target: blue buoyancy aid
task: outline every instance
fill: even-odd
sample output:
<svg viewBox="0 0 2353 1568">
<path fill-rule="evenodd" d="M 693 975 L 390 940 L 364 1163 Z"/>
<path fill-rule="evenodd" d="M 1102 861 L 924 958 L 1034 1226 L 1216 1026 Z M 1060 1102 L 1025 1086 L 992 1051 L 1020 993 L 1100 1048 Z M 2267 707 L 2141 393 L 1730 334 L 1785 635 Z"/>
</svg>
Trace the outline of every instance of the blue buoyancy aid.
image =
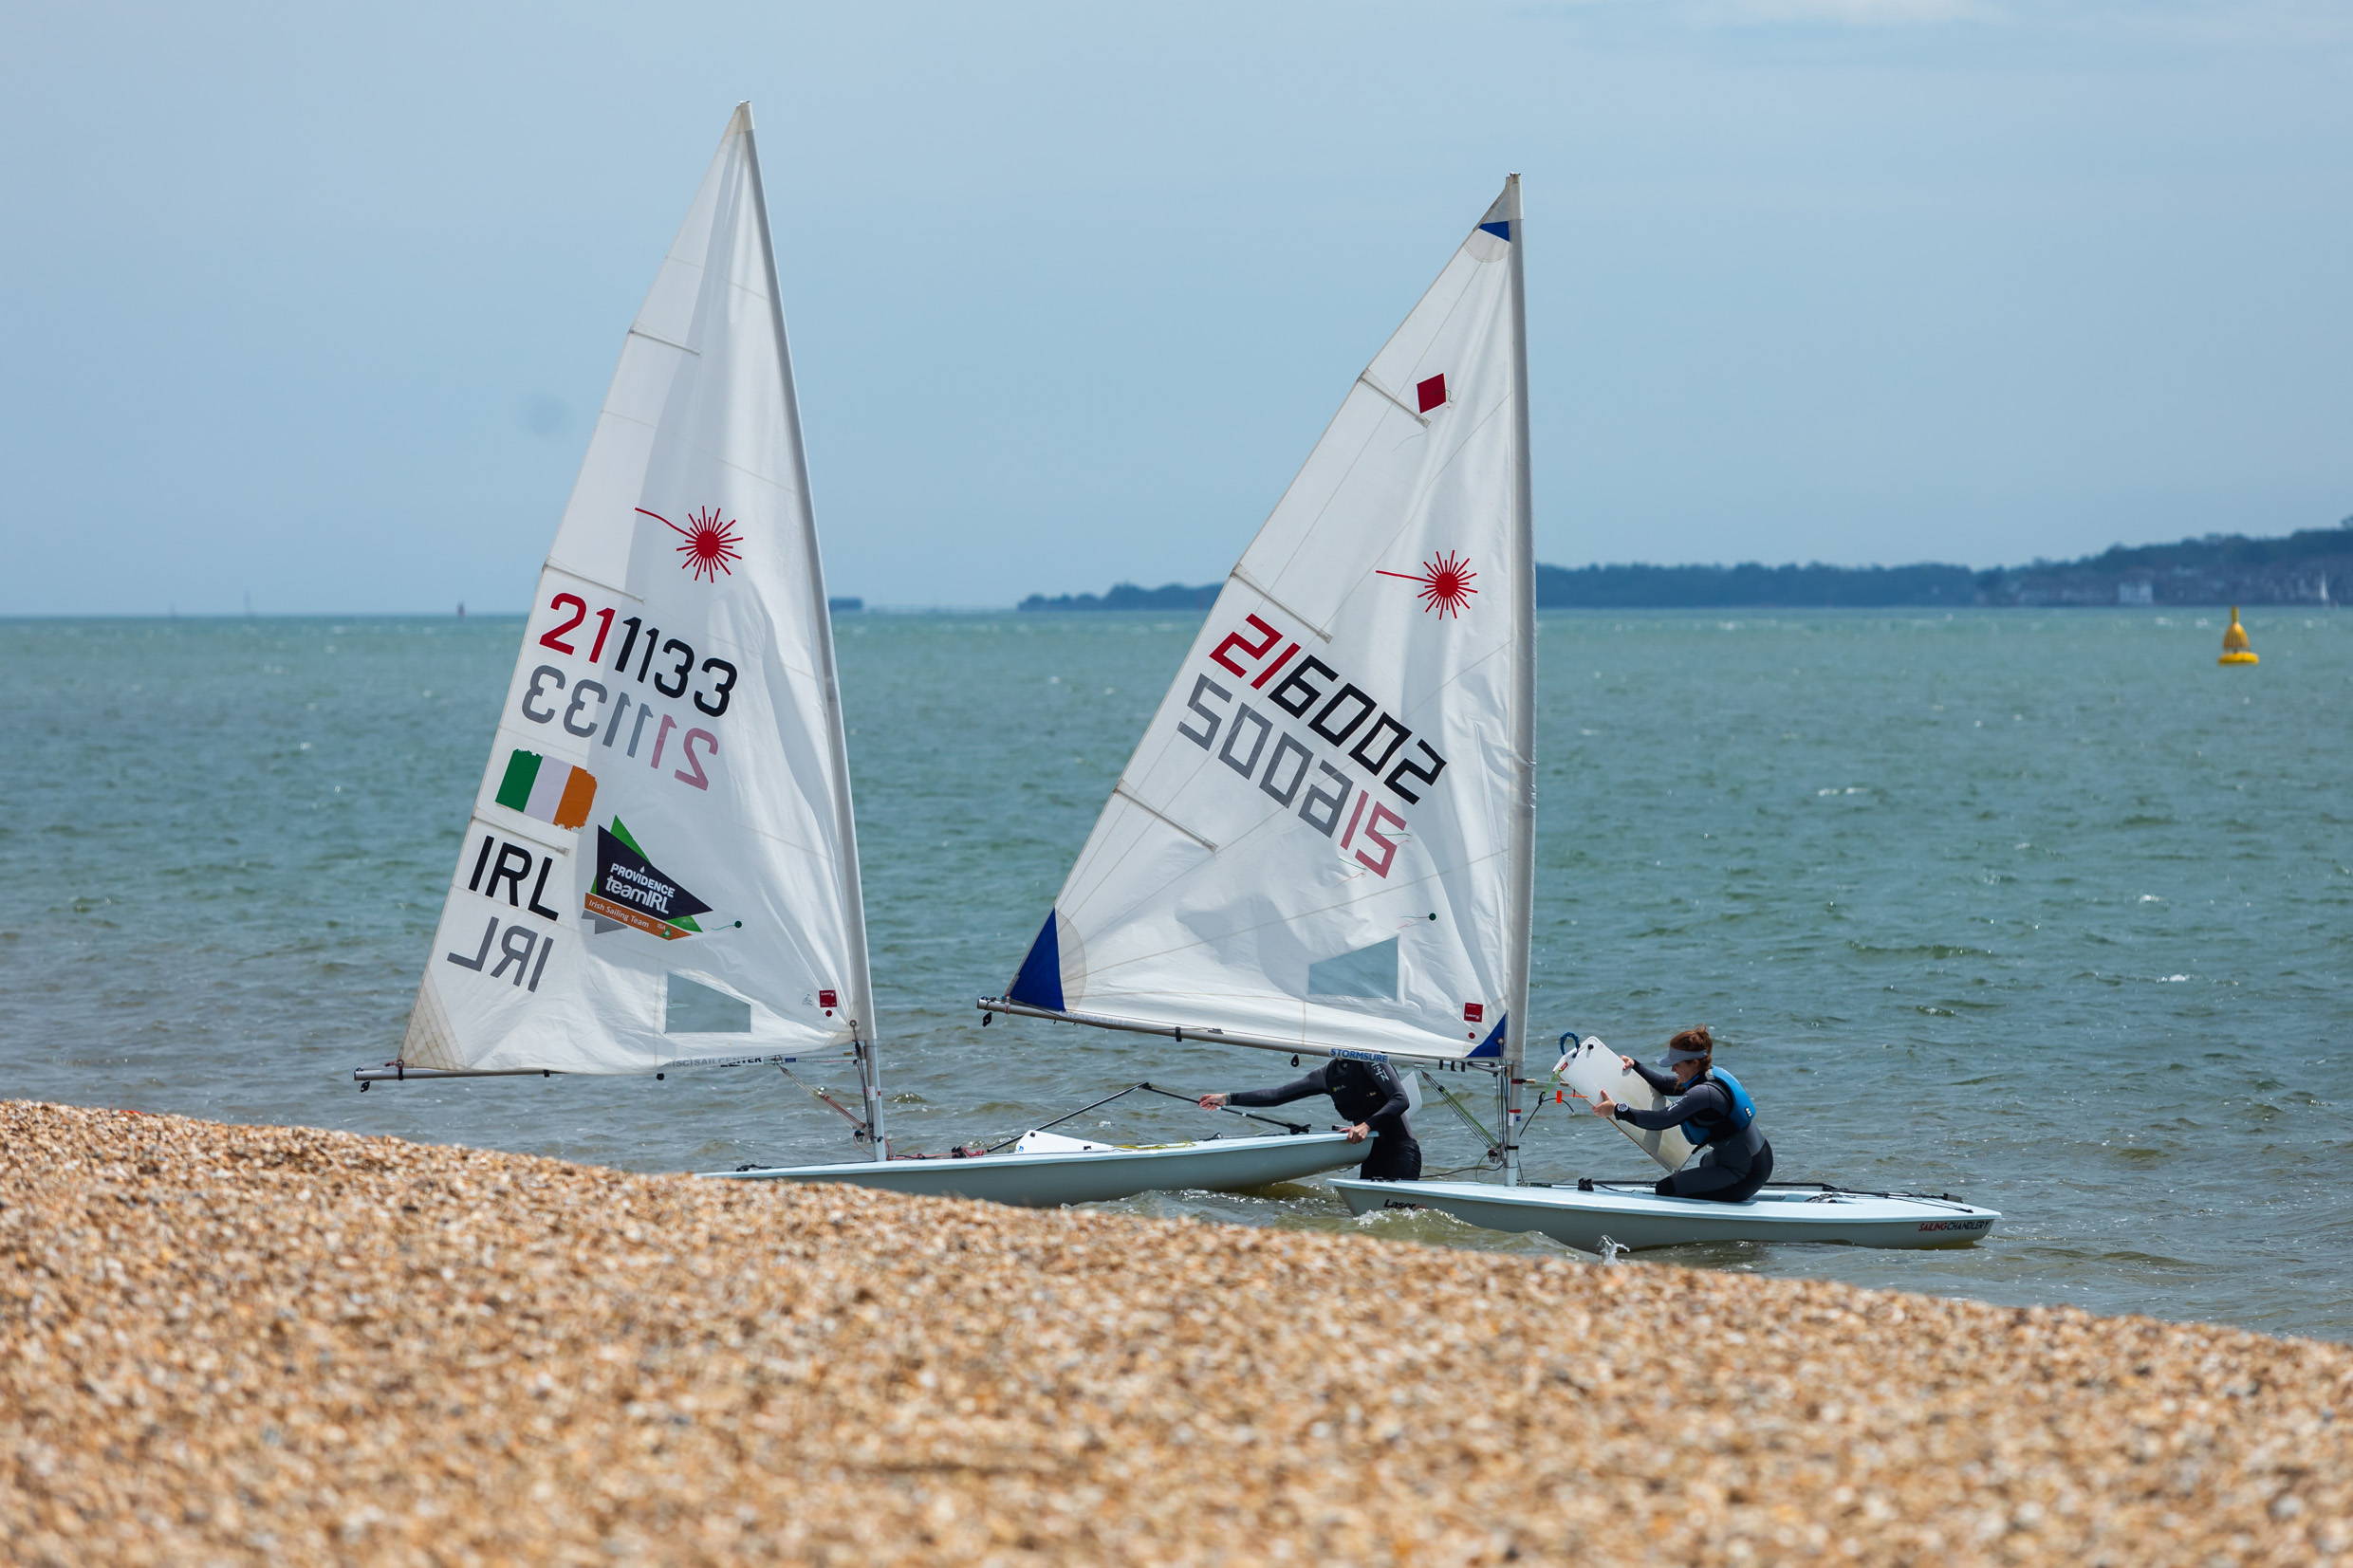
<svg viewBox="0 0 2353 1568">
<path fill-rule="evenodd" d="M 1714 1081 L 1725 1091 L 1732 1106 L 1728 1116 L 1710 1116 L 1703 1126 L 1699 1116 L 1681 1124 L 1687 1139 L 1696 1147 L 1730 1138 L 1747 1130 L 1756 1118 L 1756 1106 L 1749 1094 L 1734 1077 L 1727 1071 L 1711 1067 L 1699 1081 Z"/>
</svg>

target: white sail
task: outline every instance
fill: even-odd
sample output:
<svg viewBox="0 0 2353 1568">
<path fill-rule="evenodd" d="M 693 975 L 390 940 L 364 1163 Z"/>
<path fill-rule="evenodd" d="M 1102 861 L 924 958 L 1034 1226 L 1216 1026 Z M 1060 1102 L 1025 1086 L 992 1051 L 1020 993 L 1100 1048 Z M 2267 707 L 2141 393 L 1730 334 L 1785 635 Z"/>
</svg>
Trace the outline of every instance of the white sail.
<svg viewBox="0 0 2353 1568">
<path fill-rule="evenodd" d="M 1166 1027 L 1268 1046 L 1452 1060 L 1517 1057 L 1507 1015 L 1525 1010 L 1533 625 L 1515 177 L 1354 385 L 1320 442 L 1236 566 L 1072 870 L 1005 1000 L 1094 1022 Z"/>
<path fill-rule="evenodd" d="M 401 1052 L 402 1070 L 629 1072 L 700 1061 L 747 1061 L 874 1038 L 874 1023 L 828 616 L 749 105 L 739 106 L 633 326 L 545 570 Z"/>
</svg>

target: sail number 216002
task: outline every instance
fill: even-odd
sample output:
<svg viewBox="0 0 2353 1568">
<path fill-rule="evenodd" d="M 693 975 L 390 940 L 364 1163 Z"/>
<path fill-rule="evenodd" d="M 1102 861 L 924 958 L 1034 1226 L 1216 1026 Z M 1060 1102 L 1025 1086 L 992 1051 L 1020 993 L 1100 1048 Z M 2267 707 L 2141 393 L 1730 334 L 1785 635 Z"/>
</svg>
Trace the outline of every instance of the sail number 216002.
<svg viewBox="0 0 2353 1568">
<path fill-rule="evenodd" d="M 1342 851 L 1377 876 L 1388 877 L 1408 822 L 1399 811 L 1372 792 L 1375 786 L 1410 804 L 1418 804 L 1448 765 L 1443 755 L 1392 716 L 1368 693 L 1294 641 L 1277 651 L 1284 639 L 1276 628 L 1251 614 L 1246 625 L 1213 647 L 1209 661 L 1248 690 L 1238 692 L 1209 673 L 1198 673 L 1184 707 L 1193 719 L 1179 719 L 1178 734 L 1200 747 L 1328 839 L 1336 836 Z M 1371 776 L 1369 787 L 1252 703 L 1249 692 L 1261 692 L 1266 702 Z"/>
</svg>

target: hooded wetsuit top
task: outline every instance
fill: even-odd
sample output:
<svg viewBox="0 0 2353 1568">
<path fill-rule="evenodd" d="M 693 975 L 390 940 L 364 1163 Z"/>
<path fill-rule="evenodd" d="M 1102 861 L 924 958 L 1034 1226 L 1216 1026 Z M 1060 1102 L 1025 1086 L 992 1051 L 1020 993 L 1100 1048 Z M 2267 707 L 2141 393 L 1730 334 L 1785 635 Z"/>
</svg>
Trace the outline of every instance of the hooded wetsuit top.
<svg viewBox="0 0 2353 1568">
<path fill-rule="evenodd" d="M 1368 1062 L 1346 1059 L 1331 1059 L 1294 1081 L 1273 1089 L 1234 1092 L 1228 1097 L 1228 1104 L 1239 1107 L 1265 1107 L 1280 1105 L 1319 1095 L 1329 1095 L 1339 1114 L 1352 1123 L 1364 1123 L 1373 1134 L 1412 1137 L 1406 1116 L 1411 1106 L 1403 1085 L 1394 1068 L 1385 1062 Z"/>
<path fill-rule="evenodd" d="M 1352 1123 L 1364 1123 L 1374 1137 L 1360 1172 L 1363 1179 L 1377 1181 L 1413 1181 L 1419 1177 L 1422 1156 L 1408 1124 L 1409 1098 L 1399 1076 L 1388 1063 L 1332 1059 L 1294 1081 L 1273 1089 L 1237 1092 L 1227 1097 L 1230 1106 L 1270 1107 L 1319 1095 L 1328 1095 L 1341 1115 Z"/>
</svg>

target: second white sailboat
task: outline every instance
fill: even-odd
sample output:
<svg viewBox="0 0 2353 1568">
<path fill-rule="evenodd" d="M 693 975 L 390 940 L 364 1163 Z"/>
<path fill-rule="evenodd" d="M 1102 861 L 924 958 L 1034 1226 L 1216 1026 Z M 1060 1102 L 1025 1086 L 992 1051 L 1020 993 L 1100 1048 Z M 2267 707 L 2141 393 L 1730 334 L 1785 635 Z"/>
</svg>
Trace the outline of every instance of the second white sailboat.
<svg viewBox="0 0 2353 1568">
<path fill-rule="evenodd" d="M 1235 566 L 1014 978 L 983 1010 L 1299 1055 L 1351 1056 L 1494 1074 L 1500 1092 L 1502 1166 L 1515 1175 L 1530 889 L 1533 601 L 1517 176 L 1512 178 L 1349 392 L 1304 467 Z M 744 1171 L 744 1178 L 854 1182 L 1019 1203 L 1081 1202 L 1176 1188 L 1244 1190 L 1360 1164 L 1368 1145 L 1328 1133 L 1118 1149 L 1062 1141 L 972 1158 Z"/>
</svg>

